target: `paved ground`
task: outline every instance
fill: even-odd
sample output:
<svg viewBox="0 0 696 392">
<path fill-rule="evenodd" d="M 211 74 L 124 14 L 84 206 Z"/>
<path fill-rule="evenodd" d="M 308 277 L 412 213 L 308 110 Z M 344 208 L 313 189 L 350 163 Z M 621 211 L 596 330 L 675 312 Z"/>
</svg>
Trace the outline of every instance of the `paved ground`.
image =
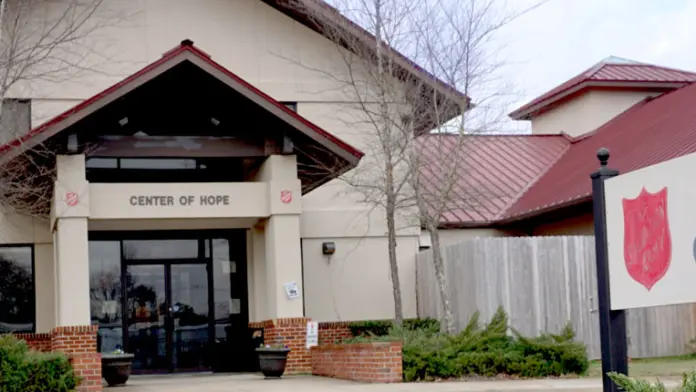
<svg viewBox="0 0 696 392">
<path fill-rule="evenodd" d="M 496 392 L 531 391 L 594 392 L 601 392 L 601 380 L 588 378 L 582 379 L 546 380 L 458 382 L 389 384 L 368 384 L 308 376 L 296 377 L 286 377 L 280 380 L 265 380 L 262 376 L 253 374 L 237 375 L 196 375 L 157 376 L 133 376 L 125 387 L 110 389 L 114 391 L 133 392 L 177 392 L 181 391 L 210 392 L 328 392 L 334 391 L 341 392 Z M 677 386 L 677 381 L 664 381 L 669 388 Z"/>
</svg>

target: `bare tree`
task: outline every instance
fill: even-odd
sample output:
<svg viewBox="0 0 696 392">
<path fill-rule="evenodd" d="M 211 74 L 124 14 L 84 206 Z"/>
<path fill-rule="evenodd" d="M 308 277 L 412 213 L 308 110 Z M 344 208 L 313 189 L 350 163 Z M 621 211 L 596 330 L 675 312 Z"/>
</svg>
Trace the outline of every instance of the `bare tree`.
<svg viewBox="0 0 696 392">
<path fill-rule="evenodd" d="M 345 18 L 335 9 L 328 6 L 320 0 L 291 0 L 292 6 L 299 9 L 317 25 L 326 37 L 336 44 L 337 54 L 329 67 L 314 66 L 295 59 L 300 65 L 322 74 L 336 87 L 336 92 L 347 109 L 338 114 L 348 129 L 355 129 L 354 141 L 366 154 L 359 166 L 340 178 L 348 185 L 348 192 L 372 207 L 371 211 L 382 211 L 387 227 L 388 258 L 392 283 L 396 325 L 403 322 L 402 296 L 397 255 L 397 239 L 400 228 L 419 227 L 416 205 L 410 180 L 410 161 L 416 135 L 425 133 L 439 124 L 439 120 L 448 119 L 468 106 L 468 98 L 420 69 L 399 51 L 413 49 L 418 44 L 413 35 L 418 25 L 414 23 L 414 17 L 424 9 L 420 0 L 366 0 L 356 3 L 346 2 L 341 9 L 349 18 L 360 21 L 361 27 Z M 330 172 L 333 167 L 325 162 L 315 162 Z"/>
<path fill-rule="evenodd" d="M 439 234 L 441 218 L 450 210 L 476 204 L 479 200 L 505 196 L 477 188 L 475 183 L 468 183 L 463 175 L 467 170 L 466 156 L 476 148 L 472 134 L 492 131 L 502 120 L 507 101 L 516 95 L 500 72 L 502 66 L 493 39 L 497 31 L 516 18 L 541 4 L 540 2 L 521 12 L 512 13 L 497 0 L 358 0 L 337 4 L 342 14 L 360 23 L 361 27 L 340 17 L 335 10 L 316 0 L 292 0 L 293 6 L 312 16 L 314 22 L 337 47 L 341 68 L 317 67 L 297 61 L 303 66 L 321 73 L 334 83 L 355 109 L 343 113 L 347 126 L 363 131 L 359 144 L 367 154 L 358 168 L 342 176 L 351 191 L 359 193 L 363 202 L 383 209 L 387 224 L 388 252 L 394 295 L 396 320 L 399 324 L 403 317 L 396 251 L 397 221 L 426 228 L 432 238 L 436 274 L 444 309 L 446 331 L 453 332 L 454 324 L 449 298 L 449 285 L 445 276 Z M 402 54 L 407 52 L 421 67 L 421 72 L 413 72 L 413 65 Z M 471 96 L 476 98 L 476 109 L 471 110 Z"/>
<path fill-rule="evenodd" d="M 455 326 L 449 296 L 449 284 L 445 272 L 439 231 L 447 215 L 451 216 L 457 211 L 482 209 L 510 197 L 499 189 L 492 189 L 476 178 L 486 173 L 473 173 L 477 151 L 484 145 L 480 135 L 495 132 L 505 117 L 505 110 L 515 97 L 514 88 L 506 79 L 501 71 L 505 63 L 498 60 L 498 48 L 494 41 L 496 33 L 507 24 L 542 4 L 538 2 L 529 8 L 516 12 L 510 12 L 499 0 L 434 0 L 425 4 L 428 17 L 417 21 L 417 52 L 420 61 L 441 78 L 475 100 L 474 109 L 462 108 L 454 119 L 442 118 L 441 125 L 417 140 L 417 147 L 411 152 L 411 179 L 421 223 L 431 236 L 434 267 L 444 313 L 445 329 L 448 333 L 454 333 Z M 434 113 L 439 116 L 441 111 L 438 107 L 433 107 Z"/>
<path fill-rule="evenodd" d="M 20 151 L 11 161 L 0 166 L 0 206 L 29 216 L 46 217 L 49 212 L 55 178 L 55 146 L 44 144 L 29 147 L 26 143 L 31 125 L 30 98 L 46 93 L 48 86 L 59 90 L 63 84 L 84 75 L 102 73 L 101 67 L 111 60 L 102 53 L 96 36 L 102 30 L 116 25 L 126 18 L 121 11 L 107 7 L 107 0 L 0 0 L 0 144 L 3 153 Z"/>
</svg>

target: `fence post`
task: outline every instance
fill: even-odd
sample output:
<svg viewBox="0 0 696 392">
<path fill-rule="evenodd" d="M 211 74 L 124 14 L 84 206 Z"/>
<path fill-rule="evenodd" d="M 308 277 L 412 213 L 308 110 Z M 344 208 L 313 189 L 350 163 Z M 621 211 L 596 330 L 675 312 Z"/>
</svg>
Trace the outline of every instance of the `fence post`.
<svg viewBox="0 0 696 392">
<path fill-rule="evenodd" d="M 610 153 L 606 148 L 600 148 L 597 153 L 600 164 L 599 170 L 591 174 L 592 184 L 593 212 L 596 255 L 598 298 L 598 306 L 600 321 L 600 330 L 603 388 L 604 392 L 618 392 L 619 388 L 608 378 L 607 373 L 614 372 L 628 375 L 626 324 L 625 310 L 611 310 L 608 260 L 605 195 L 604 180 L 618 175 L 619 171 L 607 168 Z"/>
</svg>

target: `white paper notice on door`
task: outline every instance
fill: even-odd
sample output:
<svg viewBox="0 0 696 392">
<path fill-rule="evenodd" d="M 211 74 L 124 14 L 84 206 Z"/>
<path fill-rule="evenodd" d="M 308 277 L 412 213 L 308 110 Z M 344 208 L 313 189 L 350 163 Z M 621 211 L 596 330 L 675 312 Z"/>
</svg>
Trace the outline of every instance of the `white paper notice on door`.
<svg viewBox="0 0 696 392">
<path fill-rule="evenodd" d="M 237 262 L 224 260 L 225 261 L 220 261 L 220 263 L 221 269 L 223 274 L 227 275 L 237 273 L 237 267 L 236 263 Z"/>
<path fill-rule="evenodd" d="M 230 298 L 229 303 L 229 314 L 240 314 L 241 312 L 241 303 L 240 299 L 232 298 Z"/>
</svg>

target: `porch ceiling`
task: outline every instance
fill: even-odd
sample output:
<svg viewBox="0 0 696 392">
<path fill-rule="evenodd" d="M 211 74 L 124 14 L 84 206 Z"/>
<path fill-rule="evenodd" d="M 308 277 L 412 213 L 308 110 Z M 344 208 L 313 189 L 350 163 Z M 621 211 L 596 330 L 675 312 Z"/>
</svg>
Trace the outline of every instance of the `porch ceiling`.
<svg viewBox="0 0 696 392">
<path fill-rule="evenodd" d="M 363 153 L 315 125 L 260 91 L 214 61 L 206 54 L 193 46 L 191 41 L 186 40 L 159 60 L 101 93 L 87 100 L 28 133 L 25 137 L 1 147 L 0 165 L 40 145 L 49 146 L 58 153 L 75 153 L 73 149 L 69 150 L 68 135 L 76 135 L 81 149 L 87 147 L 101 135 L 193 136 L 232 137 L 254 144 L 276 143 L 283 153 L 297 155 L 299 176 L 305 193 L 351 169 L 358 163 Z"/>
</svg>

